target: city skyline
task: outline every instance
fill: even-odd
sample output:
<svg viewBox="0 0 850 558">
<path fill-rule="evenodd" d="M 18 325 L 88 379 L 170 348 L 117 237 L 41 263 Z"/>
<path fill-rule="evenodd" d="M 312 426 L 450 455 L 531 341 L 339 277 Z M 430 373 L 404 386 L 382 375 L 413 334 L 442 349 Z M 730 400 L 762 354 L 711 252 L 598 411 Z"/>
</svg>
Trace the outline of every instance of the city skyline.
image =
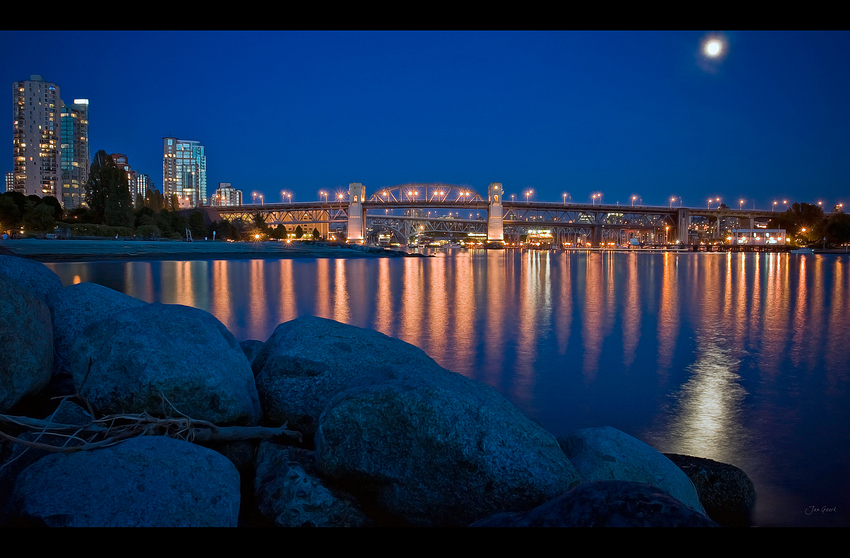
<svg viewBox="0 0 850 558">
<path fill-rule="evenodd" d="M 319 200 L 319 191 L 348 191 L 348 183 L 361 182 L 369 195 L 379 188 L 406 183 L 444 183 L 466 185 L 483 194 L 491 182 L 503 182 L 507 196 L 532 190 L 536 200 L 589 202 L 600 193 L 602 203 L 628 205 L 636 195 L 642 204 L 700 206 L 717 197 L 729 205 L 769 209 L 775 199 L 823 204 L 825 210 L 845 200 L 850 169 L 849 109 L 844 99 L 850 72 L 840 57 L 850 43 L 850 32 L 185 32 L 57 32 L 60 40 L 42 41 L 43 32 L 2 31 L 0 40 L 5 56 L 0 71 L 9 85 L 37 73 L 62 88 L 63 96 L 90 99 L 90 152 L 125 153 L 138 171 L 150 175 L 161 192 L 162 138 L 189 138 L 206 147 L 209 184 L 227 183 L 244 192 L 246 204 L 259 192 L 267 202 L 281 201 L 284 189 L 298 201 Z M 70 66 L 48 48 L 65 43 L 103 58 L 95 66 Z M 721 51 L 712 56 L 703 49 L 711 37 L 720 39 Z M 177 40 L 202 55 L 182 56 L 173 46 Z M 10 153 L 4 172 L 12 170 Z"/>
</svg>

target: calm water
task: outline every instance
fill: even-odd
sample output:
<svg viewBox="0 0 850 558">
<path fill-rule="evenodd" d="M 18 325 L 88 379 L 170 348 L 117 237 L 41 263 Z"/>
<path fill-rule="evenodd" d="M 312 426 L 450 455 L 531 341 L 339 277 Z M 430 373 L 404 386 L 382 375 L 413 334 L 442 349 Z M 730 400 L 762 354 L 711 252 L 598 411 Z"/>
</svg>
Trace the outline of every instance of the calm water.
<svg viewBox="0 0 850 558">
<path fill-rule="evenodd" d="M 584 427 L 609 425 L 629 433 L 664 452 L 691 454 L 734 464 L 747 471 L 758 492 L 756 523 L 766 526 L 850 526 L 850 410 L 847 381 L 850 370 L 850 256 L 838 255 L 519 252 L 509 250 L 439 253 L 434 258 L 265 260 L 71 263 L 48 264 L 66 284 L 90 280 L 147 301 L 195 306 L 213 313 L 239 340 L 268 338 L 278 324 L 302 315 L 315 315 L 374 329 L 417 345 L 445 367 L 491 385 L 556 436 Z"/>
</svg>

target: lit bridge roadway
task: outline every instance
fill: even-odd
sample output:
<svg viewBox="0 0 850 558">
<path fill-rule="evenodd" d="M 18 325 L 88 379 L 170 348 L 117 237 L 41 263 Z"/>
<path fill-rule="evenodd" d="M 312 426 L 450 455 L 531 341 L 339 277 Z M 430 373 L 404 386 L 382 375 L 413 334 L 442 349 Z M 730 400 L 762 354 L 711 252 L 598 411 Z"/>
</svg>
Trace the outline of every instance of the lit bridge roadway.
<svg viewBox="0 0 850 558">
<path fill-rule="evenodd" d="M 418 233 L 434 238 L 464 238 L 471 233 L 483 236 L 488 234 L 488 226 L 492 227 L 490 202 L 472 189 L 446 184 L 407 184 L 379 190 L 358 203 L 353 203 L 356 193 L 332 200 L 241 205 L 237 207 L 213 207 L 223 219 L 243 219 L 252 223 L 258 213 L 269 226 L 284 225 L 290 230 L 300 225 L 306 235 L 316 227 L 325 238 L 332 229 L 346 231 L 353 217 L 359 215 L 365 223 L 364 241 L 375 243 L 380 232 L 391 233 L 399 243 L 406 243 L 410 237 Z M 572 242 L 581 237 L 597 246 L 601 242 L 613 240 L 623 244 L 629 236 L 637 236 L 644 240 L 659 238 L 687 242 L 687 229 L 701 228 L 709 238 L 719 238 L 721 219 L 736 218 L 738 228 L 753 228 L 755 222 L 764 223 L 777 214 L 770 211 L 749 209 L 646 206 L 640 205 L 583 204 L 568 202 L 541 202 L 526 199 L 521 201 L 501 200 L 501 214 L 505 241 L 518 241 L 520 236 L 536 229 L 550 229 L 555 242 Z"/>
</svg>

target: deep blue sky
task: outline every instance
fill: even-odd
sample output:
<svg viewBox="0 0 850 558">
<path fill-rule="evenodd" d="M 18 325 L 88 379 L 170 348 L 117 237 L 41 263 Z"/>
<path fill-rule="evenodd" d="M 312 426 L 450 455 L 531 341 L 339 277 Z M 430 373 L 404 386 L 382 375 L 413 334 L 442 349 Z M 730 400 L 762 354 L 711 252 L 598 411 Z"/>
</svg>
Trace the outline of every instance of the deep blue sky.
<svg viewBox="0 0 850 558">
<path fill-rule="evenodd" d="M 850 204 L 850 32 L 747 32 L 743 31 L 579 32 L 227 32 L 0 31 L 0 76 L 6 85 L 4 123 L 8 136 L 4 173 L 12 169 L 12 83 L 38 73 L 59 86 L 63 100 L 90 99 L 90 138 L 93 151 L 124 152 L 135 170 L 149 174 L 158 188 L 162 183 L 162 138 L 169 135 L 201 142 L 207 150 L 209 194 L 219 182 L 229 182 L 246 193 L 263 192 L 267 201 L 280 201 L 280 190 L 293 191 L 295 200 L 317 200 L 319 190 L 347 189 L 348 182 L 363 182 L 369 194 L 381 187 L 410 182 L 443 182 L 468 185 L 485 194 L 489 182 L 503 182 L 508 193 L 533 189 L 535 199 L 560 201 L 565 191 L 578 203 L 601 191 L 604 203 L 627 204 L 634 193 L 646 204 L 667 205 L 674 195 L 687 206 L 706 206 L 707 198 L 720 196 L 726 204 L 769 208 L 774 199 Z M 710 61 L 700 51 L 709 35 L 726 39 L 726 56 Z"/>
</svg>

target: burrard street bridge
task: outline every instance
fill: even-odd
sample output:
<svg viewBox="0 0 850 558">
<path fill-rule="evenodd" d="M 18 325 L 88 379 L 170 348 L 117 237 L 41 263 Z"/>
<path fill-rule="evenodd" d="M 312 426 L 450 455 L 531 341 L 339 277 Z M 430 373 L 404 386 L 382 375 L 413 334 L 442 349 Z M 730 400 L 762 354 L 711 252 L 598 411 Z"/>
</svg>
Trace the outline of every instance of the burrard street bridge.
<svg viewBox="0 0 850 558">
<path fill-rule="evenodd" d="M 324 239 L 335 231 L 349 242 L 376 244 L 379 237 L 392 236 L 394 243 L 407 244 L 416 235 L 437 239 L 458 239 L 472 236 L 492 244 L 517 243 L 522 236 L 545 230 L 551 235 L 554 243 L 593 246 L 609 243 L 624 244 L 634 237 L 642 242 L 687 244 L 698 238 L 719 240 L 726 228 L 752 229 L 764 226 L 774 213 L 762 210 L 734 209 L 722 205 L 716 208 L 671 207 L 638 205 L 626 206 L 596 203 L 548 202 L 506 198 L 501 182 L 488 185 L 487 198 L 467 187 L 445 184 L 404 184 L 377 190 L 367 197 L 365 185 L 351 183 L 347 195 L 341 193 L 335 198 L 309 202 L 267 203 L 214 208 L 224 220 L 243 219 L 252 223 L 258 214 L 268 226 L 284 226 L 290 231 L 299 226 L 308 236 L 315 228 Z"/>
</svg>

